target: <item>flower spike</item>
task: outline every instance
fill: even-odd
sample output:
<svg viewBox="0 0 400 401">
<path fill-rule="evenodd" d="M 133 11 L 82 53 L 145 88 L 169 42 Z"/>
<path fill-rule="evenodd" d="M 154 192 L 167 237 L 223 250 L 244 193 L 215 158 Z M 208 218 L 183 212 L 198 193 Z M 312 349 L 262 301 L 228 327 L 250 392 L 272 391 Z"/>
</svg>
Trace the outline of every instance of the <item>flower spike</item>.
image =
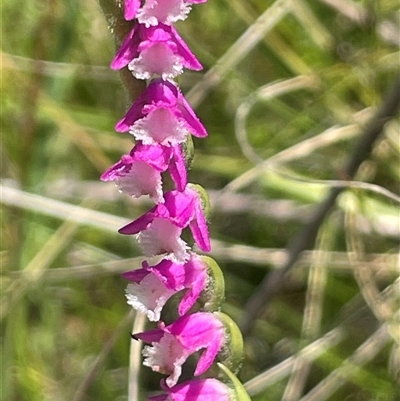
<svg viewBox="0 0 400 401">
<path fill-rule="evenodd" d="M 187 182 L 187 173 L 193 158 L 193 136 L 204 138 L 207 132 L 174 80 L 184 69 L 199 70 L 203 67 L 173 26 L 175 22 L 186 18 L 193 4 L 204 3 L 208 0 L 119 0 L 114 3 L 115 13 L 107 18 L 113 25 L 124 28 L 116 33 L 119 41 L 125 32 L 130 29 L 111 63 L 112 70 L 129 69 L 134 79 L 146 80 L 147 86 L 115 127 L 116 132 L 131 133 L 135 142 L 134 147 L 101 175 L 101 181 L 115 181 L 121 191 L 136 199 L 147 194 L 156 204 L 145 213 L 119 230 L 121 234 L 136 235 L 145 255 L 149 257 L 163 255 L 157 262 L 144 261 L 141 268 L 124 273 L 123 277 L 130 281 L 126 290 L 127 303 L 156 323 L 158 328 L 131 335 L 134 339 L 145 341 L 143 364 L 167 377 L 161 381 L 162 394 L 150 397 L 148 401 L 229 401 L 248 400 L 244 388 L 230 370 L 236 371 L 240 365 L 243 346 L 239 329 L 231 319 L 219 311 L 224 297 L 224 279 L 219 266 L 210 257 L 197 255 L 182 238 L 183 230 L 189 229 L 195 244 L 204 252 L 209 252 L 211 247 L 207 221 L 210 206 L 208 196 L 204 188 Z M 197 354 L 197 364 L 194 371 L 196 378 L 179 383 L 184 362 L 193 354 Z M 215 370 L 208 370 L 217 363 L 231 383 L 226 384 L 214 378 L 198 378 L 202 374 L 212 375 Z M 170 310 L 173 306 L 178 310 L 171 315 L 179 317 L 172 322 Z M 119 21 L 122 12 L 127 22 Z M 172 296 L 179 302 L 168 302 Z M 172 181 L 168 180 L 167 171 Z"/>
</svg>

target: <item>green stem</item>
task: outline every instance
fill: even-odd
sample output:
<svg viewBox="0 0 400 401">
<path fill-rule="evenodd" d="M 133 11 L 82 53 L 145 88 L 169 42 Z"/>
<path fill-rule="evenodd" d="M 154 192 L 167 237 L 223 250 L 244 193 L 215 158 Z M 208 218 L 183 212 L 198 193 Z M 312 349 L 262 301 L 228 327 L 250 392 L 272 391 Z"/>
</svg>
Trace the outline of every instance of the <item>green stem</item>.
<svg viewBox="0 0 400 401">
<path fill-rule="evenodd" d="M 124 18 L 123 0 L 99 0 L 99 3 L 111 32 L 114 36 L 117 49 L 119 47 L 127 35 L 132 29 L 135 21 L 126 21 Z M 139 95 L 145 88 L 145 81 L 135 79 L 127 67 L 120 70 L 120 76 L 129 96 L 131 102 L 135 101 Z"/>
</svg>

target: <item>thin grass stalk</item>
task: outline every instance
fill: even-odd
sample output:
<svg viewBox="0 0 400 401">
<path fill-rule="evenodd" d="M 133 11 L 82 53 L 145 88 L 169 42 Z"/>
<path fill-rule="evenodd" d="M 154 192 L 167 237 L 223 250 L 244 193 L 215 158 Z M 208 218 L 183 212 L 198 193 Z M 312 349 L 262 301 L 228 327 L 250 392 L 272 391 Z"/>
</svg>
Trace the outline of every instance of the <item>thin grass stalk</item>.
<svg viewBox="0 0 400 401">
<path fill-rule="evenodd" d="M 331 246 L 332 238 L 331 226 L 328 221 L 322 228 L 316 242 L 316 259 L 311 265 L 309 270 L 306 296 L 299 348 L 303 348 L 320 335 L 321 323 L 323 315 L 323 304 L 328 275 L 328 264 L 329 260 L 326 256 L 327 254 L 326 250 Z M 292 372 L 282 397 L 282 401 L 296 401 L 301 397 L 311 368 L 311 362 L 299 357 L 294 363 Z"/>
<path fill-rule="evenodd" d="M 128 401 L 134 401 L 139 400 L 139 379 L 141 364 L 142 355 L 141 352 L 142 348 L 142 344 L 138 341 L 132 338 L 131 337 L 130 344 L 129 371 L 128 384 Z M 144 331 L 146 322 L 146 315 L 139 313 L 135 313 L 135 316 L 132 328 L 132 333 L 135 333 Z"/>
<path fill-rule="evenodd" d="M 229 71 L 245 58 L 245 57 L 261 39 L 265 35 L 276 26 L 277 23 L 288 13 L 291 8 L 292 0 L 277 0 L 261 15 L 225 53 L 194 87 L 190 90 L 187 96 L 188 101 L 195 107 L 199 106 L 211 89 L 217 85 Z"/>
<path fill-rule="evenodd" d="M 390 341 L 391 337 L 388 332 L 388 328 L 386 324 L 382 324 L 376 332 L 357 348 L 353 354 L 343 362 L 341 366 L 333 371 L 307 394 L 298 401 L 324 401 L 328 399 L 341 387 L 349 381 L 351 381 L 353 376 L 357 375 L 360 368 L 375 358 Z"/>
<path fill-rule="evenodd" d="M 42 281 L 47 270 L 59 253 L 67 247 L 79 227 L 76 223 L 67 220 L 63 223 L 36 254 L 26 267 L 23 270 L 23 276 L 16 280 L 12 281 L 5 291 L 2 297 L 2 302 L 0 312 L 0 320 L 4 319 L 10 312 L 10 311 L 26 292 L 30 287 L 36 285 Z"/>
<path fill-rule="evenodd" d="M 87 375 L 81 383 L 76 392 L 74 396 L 73 401 L 81 401 L 85 400 L 87 396 L 86 394 L 89 388 L 98 375 L 113 347 L 123 334 L 125 334 L 135 315 L 134 311 L 130 310 L 118 325 L 110 338 L 105 343 L 100 353 L 98 354 Z"/>
<path fill-rule="evenodd" d="M 385 324 L 388 328 L 388 332 L 396 342 L 400 345 L 399 328 L 399 323 L 395 318 L 397 310 L 396 309 L 399 300 L 394 293 L 392 299 L 385 298 L 379 290 L 373 272 L 366 267 L 363 260 L 365 253 L 363 242 L 361 237 L 356 228 L 356 217 L 360 211 L 358 207 L 358 200 L 348 193 L 345 213 L 346 241 L 350 263 L 354 271 L 354 275 L 362 295 L 366 303 L 376 318 L 381 324 Z"/>
<path fill-rule="evenodd" d="M 346 335 L 343 327 L 336 327 L 321 337 L 304 348 L 297 354 L 286 359 L 282 362 L 276 365 L 245 383 L 245 386 L 250 396 L 254 396 L 262 392 L 275 383 L 290 375 L 296 362 L 299 358 L 312 362 L 329 349 L 335 346 L 345 339 Z"/>
</svg>

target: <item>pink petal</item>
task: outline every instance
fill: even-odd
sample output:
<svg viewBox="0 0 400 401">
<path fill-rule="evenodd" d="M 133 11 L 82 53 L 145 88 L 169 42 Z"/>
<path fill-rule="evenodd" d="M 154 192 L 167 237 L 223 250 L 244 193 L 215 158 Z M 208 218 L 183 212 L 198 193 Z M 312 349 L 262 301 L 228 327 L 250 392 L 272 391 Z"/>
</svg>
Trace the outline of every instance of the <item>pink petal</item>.
<svg viewBox="0 0 400 401">
<path fill-rule="evenodd" d="M 191 131 L 194 136 L 202 138 L 208 136 L 207 132 L 205 128 L 200 121 L 187 101 L 182 94 L 180 94 L 179 101 L 179 105 L 178 107 L 185 121 L 189 124 L 192 129 Z"/>
<path fill-rule="evenodd" d="M 193 314 L 181 317 L 171 324 L 165 327 L 164 331 L 168 332 L 178 337 L 181 344 L 187 349 L 195 351 L 206 346 L 210 343 L 214 341 L 216 337 L 223 337 L 223 325 L 218 318 L 211 313 L 205 312 L 198 312 Z"/>
<path fill-rule="evenodd" d="M 122 274 L 123 277 L 133 282 L 128 286 L 126 292 L 126 296 L 129 305 L 140 312 L 146 314 L 150 321 L 158 321 L 163 308 L 168 299 L 178 291 L 184 288 L 185 276 L 185 270 L 183 265 L 179 265 L 167 260 L 164 260 L 155 266 L 150 266 L 145 260 L 142 264 L 142 268 Z"/>
<path fill-rule="evenodd" d="M 146 229 L 150 223 L 154 220 L 155 216 L 155 210 L 156 212 L 158 206 L 154 206 L 154 207 L 137 219 L 118 230 L 119 233 L 127 235 L 137 234 L 141 231 Z"/>
<path fill-rule="evenodd" d="M 149 331 L 133 334 L 132 333 L 132 337 L 136 340 L 141 340 L 148 344 L 150 344 L 154 342 L 158 342 L 160 341 L 164 334 L 164 333 L 161 329 L 157 328 L 158 329 L 148 330 Z"/>
<path fill-rule="evenodd" d="M 179 145 L 172 147 L 168 149 L 172 149 L 173 155 L 170 160 L 169 166 L 169 170 L 171 177 L 175 184 L 178 191 L 183 191 L 187 184 L 187 171 L 183 154 L 181 149 Z"/>
<path fill-rule="evenodd" d="M 211 313 L 198 312 L 193 314 L 181 317 L 171 324 L 164 328 L 164 331 L 168 332 L 176 336 L 180 343 L 189 353 L 193 353 L 201 349 L 205 348 L 205 350 L 200 358 L 196 368 L 195 375 L 200 375 L 210 368 L 217 354 L 224 344 L 224 327 L 220 320 Z"/>
<path fill-rule="evenodd" d="M 130 171 L 132 163 L 132 158 L 128 155 L 123 155 L 120 160 L 103 173 L 100 178 L 103 181 L 114 181 L 118 179 L 122 176 L 126 174 Z"/>
<path fill-rule="evenodd" d="M 191 231 L 194 239 L 199 248 L 205 252 L 209 252 L 211 250 L 211 246 L 208 228 L 206 220 L 202 209 L 199 203 L 196 206 L 195 215 L 196 217 L 189 225 Z"/>
<path fill-rule="evenodd" d="M 186 276 L 186 270 L 185 265 L 176 263 L 170 260 L 164 260 L 159 263 L 155 266 L 149 267 L 149 270 L 158 277 L 164 283 L 167 288 L 175 291 L 179 291 L 185 288 Z"/>
<path fill-rule="evenodd" d="M 182 365 L 190 355 L 202 349 L 205 349 L 200 359 L 196 369 L 196 374 L 200 374 L 206 371 L 212 364 L 217 354 L 223 346 L 225 335 L 224 327 L 220 320 L 211 313 L 200 312 L 189 315 L 186 315 L 179 318 L 173 323 L 167 326 L 160 322 L 159 330 L 165 333 L 160 339 L 160 332 L 154 330 L 134 335 L 135 339 L 142 339 L 146 342 L 151 342 L 151 346 L 146 346 L 143 351 L 143 355 L 146 357 L 144 364 L 150 367 L 155 371 L 170 375 L 166 380 L 167 387 L 173 387 L 177 382 L 181 373 Z"/>
<path fill-rule="evenodd" d="M 210 368 L 214 361 L 218 353 L 221 349 L 224 343 L 224 339 L 223 336 L 219 336 L 217 335 L 214 340 L 210 342 L 203 352 L 197 364 L 194 374 L 195 376 L 199 376 L 205 372 Z"/>
<path fill-rule="evenodd" d="M 149 85 L 146 90 L 147 103 L 151 104 L 153 108 L 144 111 L 148 112 L 155 107 L 175 107 L 178 101 L 179 91 L 175 84 L 171 82 L 160 79 L 154 79 Z"/>
<path fill-rule="evenodd" d="M 118 132 L 129 132 L 130 128 L 136 120 L 141 119 L 139 118 L 145 117 L 142 110 L 144 103 L 147 99 L 147 95 L 146 89 L 134 103 L 122 119 L 116 124 L 115 129 Z"/>
<path fill-rule="evenodd" d="M 127 293 L 128 303 L 133 307 L 146 314 L 150 320 L 156 321 L 159 320 L 161 309 L 169 298 L 174 294 L 184 289 L 184 295 L 178 306 L 179 315 L 182 316 L 193 306 L 198 299 L 202 291 L 206 288 L 207 282 L 207 266 L 198 255 L 192 253 L 188 262 L 183 264 L 164 259 L 154 266 L 150 266 L 145 260 L 142 264 L 142 268 L 121 274 L 126 279 L 136 284 L 127 288 Z M 157 281 L 153 282 L 151 276 L 157 277 Z M 149 288 L 149 284 L 153 283 L 153 288 Z"/>
<path fill-rule="evenodd" d="M 175 190 L 166 192 L 164 196 L 165 202 L 165 206 L 169 214 L 168 218 L 175 224 L 179 227 L 184 228 L 188 226 L 190 222 L 195 216 L 195 202 L 197 199 L 197 193 L 194 191 L 187 188 L 184 192 L 180 192 Z"/>
<path fill-rule="evenodd" d="M 139 140 L 143 140 L 144 144 L 151 144 L 159 142 L 169 146 L 183 142 L 189 132 L 198 137 L 203 137 L 207 135 L 207 132 L 175 84 L 171 82 L 158 79 L 154 79 L 139 97 L 121 120 L 116 125 L 115 129 L 119 132 L 131 132 Z M 164 122 L 162 131 L 160 128 L 160 121 Z M 168 121 L 168 127 L 164 126 Z M 168 130 L 172 130 L 169 134 Z"/>
<path fill-rule="evenodd" d="M 126 37 L 111 63 L 111 68 L 115 70 L 121 69 L 129 64 L 133 59 L 137 57 L 138 53 L 138 46 L 140 43 L 140 39 L 137 34 L 137 24 L 134 27 Z"/>
<path fill-rule="evenodd" d="M 139 0 L 124 0 L 124 16 L 125 20 L 131 20 L 135 18 L 138 10 L 140 6 L 141 1 Z"/>
<path fill-rule="evenodd" d="M 184 284 L 187 289 L 178 307 L 178 312 L 181 317 L 186 314 L 199 298 L 202 291 L 206 288 L 208 279 L 207 271 L 207 267 L 200 257 L 193 253 L 192 253 L 189 261 L 185 265 L 186 275 L 186 279 Z"/>
<path fill-rule="evenodd" d="M 181 383 L 171 388 L 167 387 L 164 381 L 161 382 L 161 386 L 170 398 L 162 398 L 164 395 L 155 396 L 149 398 L 149 401 L 162 401 L 166 400 L 179 401 L 204 401 L 208 400 L 219 401 L 230 401 L 230 389 L 225 384 L 214 378 L 209 378 L 205 379 L 195 379 Z"/>
<path fill-rule="evenodd" d="M 145 145 L 142 143 L 138 142 L 132 150 L 130 154 L 133 160 L 141 161 L 145 162 L 153 167 L 159 171 L 166 171 L 168 168 L 170 160 L 172 156 L 172 152 L 170 147 L 163 146 L 158 144 L 154 145 Z"/>
<path fill-rule="evenodd" d="M 171 148 L 159 145 L 149 146 L 138 142 L 131 151 L 129 155 L 123 155 L 120 160 L 104 173 L 100 178 L 104 181 L 116 181 L 121 191 L 133 197 L 139 197 L 143 195 L 148 195 L 157 203 L 163 203 L 162 181 L 160 173 L 168 169 L 173 154 Z"/>
<path fill-rule="evenodd" d="M 133 282 L 138 283 L 143 280 L 143 278 L 149 274 L 149 271 L 145 269 L 139 269 L 135 270 L 122 273 L 122 277 L 128 280 Z"/>
<path fill-rule="evenodd" d="M 173 26 L 171 26 L 171 34 L 174 40 L 178 47 L 178 49 L 177 53 L 183 58 L 185 67 L 197 71 L 202 69 L 203 67 L 202 66 L 195 56 Z"/>
<path fill-rule="evenodd" d="M 123 227 L 118 231 L 123 234 L 135 234 L 140 233 L 138 238 L 146 256 L 151 256 L 168 253 L 167 258 L 179 262 L 185 262 L 188 258 L 187 245 L 180 237 L 182 230 L 189 225 L 196 241 L 201 248 L 205 250 L 209 249 L 210 245 L 207 227 L 204 215 L 201 208 L 199 196 L 197 192 L 187 186 L 183 192 L 175 190 L 169 191 L 164 194 L 164 204 L 160 203 L 134 221 Z"/>
</svg>

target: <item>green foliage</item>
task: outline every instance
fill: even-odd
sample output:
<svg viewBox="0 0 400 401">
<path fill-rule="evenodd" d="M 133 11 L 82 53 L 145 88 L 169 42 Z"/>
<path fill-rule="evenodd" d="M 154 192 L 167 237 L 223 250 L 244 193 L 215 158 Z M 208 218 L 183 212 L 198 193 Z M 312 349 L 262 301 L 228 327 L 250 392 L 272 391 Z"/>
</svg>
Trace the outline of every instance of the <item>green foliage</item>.
<svg viewBox="0 0 400 401">
<path fill-rule="evenodd" d="M 1 365 L 2 372 L 1 399 L 5 401 L 71 401 L 86 380 L 90 380 L 82 400 L 127 400 L 130 328 L 118 329 L 129 309 L 124 300 L 125 283 L 119 273 L 138 267 L 140 253 L 133 239 L 118 235 L 116 229 L 149 208 L 150 204 L 119 195 L 113 185 L 98 182 L 99 175 L 132 146 L 128 135 L 115 134 L 113 127 L 126 110 L 126 95 L 117 74 L 108 68 L 114 52 L 114 41 L 96 1 L 2 1 L 2 33 L 2 198 L 1 221 L 2 308 Z M 322 0 L 295 0 L 293 7 L 247 52 L 231 55 L 237 61 L 218 71 L 222 79 L 210 89 L 202 101 L 195 100 L 193 88 L 207 89 L 203 73 L 187 72 L 178 80 L 209 132 L 207 140 L 194 140 L 195 151 L 189 180 L 211 191 L 211 236 L 215 240 L 212 255 L 225 274 L 226 298 L 221 310 L 240 322 L 246 302 L 264 276 L 282 264 L 286 245 L 329 191 L 331 180 L 347 180 L 342 171 L 355 142 L 392 85 L 399 68 L 398 37 L 398 1 L 340 1 L 335 9 Z M 327 377 L 332 389 L 317 401 L 334 401 L 346 399 L 395 401 L 398 395 L 398 342 L 398 316 L 393 315 L 399 296 L 394 284 L 398 274 L 398 205 L 400 141 L 398 119 L 391 119 L 354 179 L 376 186 L 354 186 L 345 191 L 320 230 L 313 252 L 307 252 L 287 277 L 282 291 L 268 304 L 249 335 L 244 338 L 245 354 L 240 375 L 253 401 L 279 401 L 291 389 L 307 395 Z M 211 0 L 195 7 L 187 20 L 176 26 L 209 72 L 217 62 L 275 0 Z M 343 336 L 312 357 L 304 382 L 295 382 L 295 372 L 289 367 L 283 376 L 273 376 L 273 368 L 338 327 L 343 328 Z M 140 398 L 157 390 L 160 376 L 143 369 L 140 378 Z M 343 382 L 336 380 L 345 361 L 370 339 L 375 348 L 346 366 Z M 104 354 L 93 377 L 89 375 L 99 354 Z M 387 334 L 375 335 L 388 326 Z M 301 77 L 296 87 L 291 79 Z M 12 199 L 12 188 L 20 190 Z"/>
</svg>

